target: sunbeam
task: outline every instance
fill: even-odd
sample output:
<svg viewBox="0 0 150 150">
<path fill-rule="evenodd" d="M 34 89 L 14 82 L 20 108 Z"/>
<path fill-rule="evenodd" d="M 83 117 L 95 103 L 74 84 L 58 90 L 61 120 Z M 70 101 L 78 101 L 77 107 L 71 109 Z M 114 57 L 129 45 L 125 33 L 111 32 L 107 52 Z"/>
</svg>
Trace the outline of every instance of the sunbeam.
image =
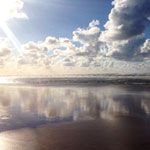
<svg viewBox="0 0 150 150">
<path fill-rule="evenodd" d="M 15 48 L 14 53 L 17 55 L 21 55 L 22 51 L 21 53 L 21 44 L 17 38 L 14 34 L 10 29 L 6 23 L 5 22 L 1 22 L 0 25 L 1 28 L 6 35 L 12 43 Z"/>
</svg>

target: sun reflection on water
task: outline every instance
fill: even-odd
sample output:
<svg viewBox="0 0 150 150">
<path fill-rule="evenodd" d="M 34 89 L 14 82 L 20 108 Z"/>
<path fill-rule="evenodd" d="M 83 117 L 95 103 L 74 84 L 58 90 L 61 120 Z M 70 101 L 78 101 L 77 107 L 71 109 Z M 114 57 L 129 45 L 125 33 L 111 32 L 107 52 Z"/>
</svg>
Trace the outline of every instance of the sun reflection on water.
<svg viewBox="0 0 150 150">
<path fill-rule="evenodd" d="M 37 142 L 35 133 L 31 130 L 22 129 L 22 130 L 17 131 L 9 133 L 11 132 L 7 131 L 9 132 L 0 133 L 0 149 L 3 150 L 31 150 L 29 149 L 34 150 L 38 150 L 38 142 Z"/>
</svg>

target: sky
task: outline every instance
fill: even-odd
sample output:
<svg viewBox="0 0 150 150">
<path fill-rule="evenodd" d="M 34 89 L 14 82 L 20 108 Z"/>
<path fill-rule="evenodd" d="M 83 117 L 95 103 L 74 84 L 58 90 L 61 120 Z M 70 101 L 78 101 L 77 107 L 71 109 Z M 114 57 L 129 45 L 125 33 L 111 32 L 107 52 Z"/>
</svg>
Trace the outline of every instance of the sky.
<svg viewBox="0 0 150 150">
<path fill-rule="evenodd" d="M 44 75 L 63 74 L 103 74 L 107 73 L 128 74 L 134 73 L 139 74 L 150 74 L 150 31 L 149 27 L 150 17 L 150 2 L 146 0 L 44 0 L 40 1 L 34 0 L 0 0 L 0 75 Z"/>
</svg>

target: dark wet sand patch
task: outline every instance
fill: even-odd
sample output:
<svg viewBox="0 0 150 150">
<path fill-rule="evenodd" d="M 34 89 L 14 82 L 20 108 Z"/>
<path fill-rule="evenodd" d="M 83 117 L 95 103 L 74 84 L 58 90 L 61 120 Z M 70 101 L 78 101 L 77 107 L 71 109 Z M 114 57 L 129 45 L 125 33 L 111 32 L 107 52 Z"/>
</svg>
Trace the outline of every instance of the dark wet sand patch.
<svg viewBox="0 0 150 150">
<path fill-rule="evenodd" d="M 149 122 L 146 122 L 132 118 L 119 118 L 112 121 L 100 120 L 86 121 L 71 123 L 67 123 L 52 125 L 46 125 L 36 128 L 28 128 L 20 129 L 12 131 L 2 132 L 0 135 L 0 150 L 150 150 L 150 126 Z"/>
</svg>

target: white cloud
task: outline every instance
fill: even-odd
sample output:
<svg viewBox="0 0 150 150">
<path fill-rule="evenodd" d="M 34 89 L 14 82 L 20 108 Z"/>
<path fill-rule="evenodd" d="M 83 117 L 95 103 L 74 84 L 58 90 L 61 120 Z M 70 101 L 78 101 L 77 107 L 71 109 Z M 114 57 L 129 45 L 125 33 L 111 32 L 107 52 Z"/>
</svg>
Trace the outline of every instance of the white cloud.
<svg viewBox="0 0 150 150">
<path fill-rule="evenodd" d="M 1 47 L 0 50 L 0 57 L 4 57 L 8 56 L 11 52 L 11 49 L 7 48 L 8 47 L 4 48 L 6 47 Z"/>
<path fill-rule="evenodd" d="M 93 20 L 93 21 L 89 23 L 89 27 L 92 27 L 90 28 L 97 26 L 101 25 L 100 24 L 99 20 Z"/>
<path fill-rule="evenodd" d="M 8 40 L 9 39 L 1 38 L 0 41 L 0 64 L 1 66 L 6 65 L 9 61 L 11 57 L 11 51 L 12 49 L 10 44 Z"/>
<path fill-rule="evenodd" d="M 90 27 L 86 29 L 79 28 L 75 31 L 73 33 L 73 37 L 74 41 L 77 41 L 83 44 L 86 43 L 93 42 L 97 41 L 97 40 L 100 35 L 100 29 L 98 27 L 94 26 L 92 27 Z"/>
<path fill-rule="evenodd" d="M 56 73 L 62 70 L 56 68 L 70 68 L 66 73 L 71 73 L 78 68 L 79 69 L 78 73 L 83 73 L 85 69 L 87 73 L 88 72 L 98 73 L 99 71 L 106 72 L 112 73 L 114 72 L 129 73 L 142 72 L 142 73 L 150 71 L 150 62 L 147 60 L 143 60 L 139 62 L 133 61 L 124 61 L 125 57 L 129 58 L 131 54 L 129 55 L 131 49 L 135 48 L 133 44 L 138 45 L 140 38 L 128 40 L 123 41 L 119 44 L 115 43 L 108 45 L 108 43 L 100 41 L 99 37 L 101 36 L 101 32 L 99 28 L 95 25 L 91 25 L 84 29 L 78 29 L 73 32 L 73 40 L 66 38 L 59 38 L 48 36 L 45 40 L 41 41 L 33 42 L 31 41 L 23 45 L 22 44 L 23 55 L 21 56 L 16 55 L 11 52 L 13 48 L 8 39 L 1 39 L 0 42 L 1 47 L 0 48 L 0 66 L 6 68 L 7 68 L 13 65 L 13 67 L 20 68 L 21 72 L 27 70 L 32 72 L 34 69 L 39 71 L 39 68 L 43 68 L 43 72 L 47 70 L 57 70 Z M 147 52 L 149 45 L 149 39 L 144 44 L 139 50 L 141 54 Z M 124 47 L 125 51 L 119 51 L 119 53 L 116 52 L 116 50 L 122 50 Z M 23 68 L 31 68 L 29 69 L 21 69 Z M 38 72 L 39 74 L 43 74 L 42 72 Z M 74 71 L 75 74 L 78 71 Z M 126 49 L 128 49 L 128 53 Z M 123 53 L 120 55 L 118 54 Z M 122 58 L 123 54 L 124 57 Z M 120 60 L 117 59 L 120 58 Z M 142 57 L 144 56 L 139 56 Z"/>
<path fill-rule="evenodd" d="M 144 43 L 141 48 L 141 53 L 150 53 L 150 39 L 147 39 Z"/>
<path fill-rule="evenodd" d="M 113 3 L 114 7 L 109 15 L 109 21 L 105 24 L 106 31 L 103 32 L 103 35 L 105 39 L 110 40 L 127 40 L 133 37 L 135 37 L 142 34 L 145 30 L 146 26 L 146 23 L 149 21 L 148 18 L 150 15 L 150 1 L 144 0 L 114 0 Z"/>
<path fill-rule="evenodd" d="M 139 57 L 139 55 L 141 56 L 140 52 L 140 48 L 143 44 L 145 40 L 144 37 L 144 32 L 149 23 L 150 11 L 150 1 L 146 0 L 114 0 L 112 4 L 114 5 L 109 15 L 109 19 L 105 25 L 106 30 L 102 32 L 102 34 L 100 38 L 100 40 L 104 41 L 108 44 L 109 48 L 109 54 L 107 55 L 120 59 L 131 60 L 135 60 L 135 57 Z"/>
</svg>

